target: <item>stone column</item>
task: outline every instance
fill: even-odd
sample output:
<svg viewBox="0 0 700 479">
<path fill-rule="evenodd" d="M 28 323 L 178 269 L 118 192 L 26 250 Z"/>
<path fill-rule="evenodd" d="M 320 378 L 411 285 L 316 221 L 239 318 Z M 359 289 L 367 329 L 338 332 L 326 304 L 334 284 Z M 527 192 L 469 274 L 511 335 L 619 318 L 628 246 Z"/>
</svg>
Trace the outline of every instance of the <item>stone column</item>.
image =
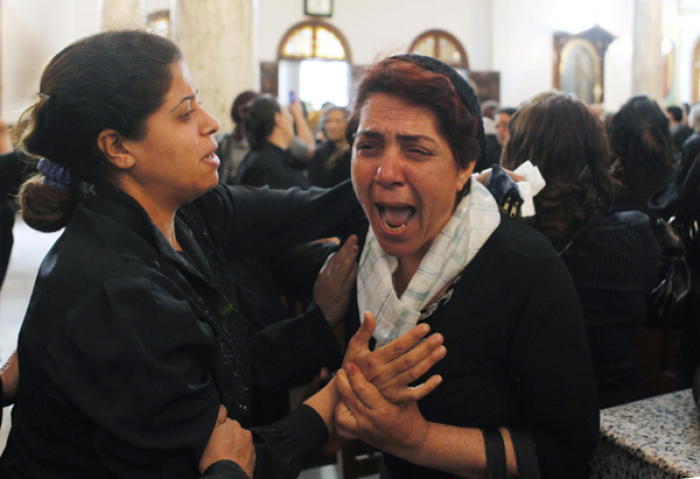
<svg viewBox="0 0 700 479">
<path fill-rule="evenodd" d="M 102 30 L 136 29 L 141 27 L 140 10 L 140 0 L 103 0 L 102 26 Z"/>
<path fill-rule="evenodd" d="M 661 27 L 662 5 L 661 0 L 634 0 L 634 26 L 632 71 L 632 95 L 644 94 L 658 101 L 663 98 L 662 59 L 661 48 L 662 38 Z"/>
<path fill-rule="evenodd" d="M 206 109 L 221 122 L 221 132 L 229 131 L 233 128 L 229 113 L 231 104 L 236 95 L 244 90 L 259 90 L 259 68 L 257 64 L 257 48 L 254 27 L 256 0 L 176 0 L 177 7 L 174 17 L 171 13 L 173 39 L 181 48 L 193 78 L 199 90 L 199 97 Z"/>
</svg>

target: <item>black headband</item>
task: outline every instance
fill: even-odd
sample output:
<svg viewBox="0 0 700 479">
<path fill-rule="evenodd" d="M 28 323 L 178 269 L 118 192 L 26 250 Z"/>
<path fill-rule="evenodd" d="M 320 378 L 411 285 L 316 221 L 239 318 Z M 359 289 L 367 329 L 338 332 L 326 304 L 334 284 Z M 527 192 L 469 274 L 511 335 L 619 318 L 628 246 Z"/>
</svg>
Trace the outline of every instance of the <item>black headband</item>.
<svg viewBox="0 0 700 479">
<path fill-rule="evenodd" d="M 477 118 L 477 138 L 479 149 L 478 156 L 476 160 L 476 165 L 481 165 L 486 151 L 486 143 L 481 108 L 476 94 L 474 90 L 464 78 L 453 68 L 437 59 L 427 56 L 412 54 L 403 54 L 390 57 L 415 64 L 424 69 L 430 71 L 444 75 L 449 79 L 461 101 L 469 112 Z"/>
</svg>

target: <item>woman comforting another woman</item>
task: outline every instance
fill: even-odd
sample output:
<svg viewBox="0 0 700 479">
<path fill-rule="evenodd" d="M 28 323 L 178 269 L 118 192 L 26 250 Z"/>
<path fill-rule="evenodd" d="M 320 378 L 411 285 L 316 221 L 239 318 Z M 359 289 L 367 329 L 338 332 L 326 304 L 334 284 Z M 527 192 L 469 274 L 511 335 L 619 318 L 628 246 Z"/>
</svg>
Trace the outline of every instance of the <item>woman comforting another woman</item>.
<svg viewBox="0 0 700 479">
<path fill-rule="evenodd" d="M 282 247 L 342 233 L 342 225 L 361 211 L 348 183 L 327 191 L 288 191 L 218 186 L 215 134 L 220 124 L 197 102 L 197 89 L 179 50 L 171 41 L 141 32 L 106 32 L 79 40 L 54 56 L 42 74 L 39 100 L 29 111 L 29 130 L 23 135 L 23 147 L 41 159 L 38 176 L 24 185 L 21 197 L 24 220 L 41 232 L 66 228 L 42 263 L 18 340 L 19 382 L 8 444 L 0 460 L 2 478 L 153 478 L 236 477 L 281 478 L 298 476 L 305 457 L 316 452 L 327 439 L 338 399 L 334 380 L 288 417 L 270 426 L 249 431 L 251 375 L 242 311 L 238 307 L 230 264 L 237 259 L 277 251 Z M 348 349 L 348 361 L 372 363 L 363 370 L 399 398 L 415 399 L 436 385 L 435 380 L 416 390 L 404 388 L 401 378 L 421 374 L 445 353 L 436 334 L 404 355 L 428 330 L 418 327 L 388 348 L 369 353 L 362 347 L 372 328 L 364 328 Z M 351 239 L 330 261 L 342 276 L 353 277 L 356 247 Z"/>
</svg>

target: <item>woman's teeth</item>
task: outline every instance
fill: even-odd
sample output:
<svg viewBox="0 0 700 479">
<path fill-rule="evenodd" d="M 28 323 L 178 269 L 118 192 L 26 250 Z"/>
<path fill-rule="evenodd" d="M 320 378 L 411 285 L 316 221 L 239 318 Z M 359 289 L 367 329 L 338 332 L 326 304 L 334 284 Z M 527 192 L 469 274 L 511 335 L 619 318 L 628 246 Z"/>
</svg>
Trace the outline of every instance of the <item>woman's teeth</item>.
<svg viewBox="0 0 700 479">
<path fill-rule="evenodd" d="M 415 213 L 415 208 L 411 207 L 400 207 L 378 206 L 380 217 L 383 221 L 385 226 L 391 231 L 397 232 L 405 228 Z"/>
</svg>

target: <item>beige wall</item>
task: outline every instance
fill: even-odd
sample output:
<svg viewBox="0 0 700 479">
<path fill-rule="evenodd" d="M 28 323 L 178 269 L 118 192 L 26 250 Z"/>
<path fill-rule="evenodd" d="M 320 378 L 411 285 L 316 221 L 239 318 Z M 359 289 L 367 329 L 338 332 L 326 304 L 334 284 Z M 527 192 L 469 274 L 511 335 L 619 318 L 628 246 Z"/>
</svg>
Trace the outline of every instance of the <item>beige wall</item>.
<svg viewBox="0 0 700 479">
<path fill-rule="evenodd" d="M 69 43 L 80 37 L 97 32 L 100 19 L 97 0 L 2 0 L 1 30 L 2 86 L 2 118 L 9 122 L 15 122 L 23 110 L 35 101 L 41 71 L 48 59 Z"/>
<path fill-rule="evenodd" d="M 466 48 L 472 70 L 500 70 L 502 103 L 514 105 L 552 87 L 552 35 L 554 31 L 581 32 L 597 23 L 618 37 L 609 47 L 606 63 L 606 108 L 617 109 L 632 94 L 632 69 L 634 0 L 433 0 L 336 0 L 334 17 L 327 20 L 341 31 L 349 43 L 354 64 L 368 64 L 384 54 L 405 51 L 412 40 L 425 30 L 437 28 L 447 30 L 458 38 Z M 258 85 L 258 61 L 275 61 L 279 44 L 284 33 L 297 22 L 305 20 L 301 1 L 279 0 L 176 0 L 179 12 L 176 22 L 176 40 L 182 47 L 207 105 L 219 118 L 225 130 L 230 128 L 227 111 L 236 92 Z M 138 0 L 2 0 L 0 7 L 2 79 L 1 116 L 11 121 L 34 100 L 40 72 L 47 59 L 70 41 L 102 29 L 101 5 L 114 12 L 104 22 L 105 27 L 131 26 L 140 17 Z M 678 72 L 680 101 L 690 99 L 690 54 L 700 31 L 700 13 L 679 15 L 676 0 L 663 0 L 664 21 L 678 26 L 680 33 Z"/>
</svg>

